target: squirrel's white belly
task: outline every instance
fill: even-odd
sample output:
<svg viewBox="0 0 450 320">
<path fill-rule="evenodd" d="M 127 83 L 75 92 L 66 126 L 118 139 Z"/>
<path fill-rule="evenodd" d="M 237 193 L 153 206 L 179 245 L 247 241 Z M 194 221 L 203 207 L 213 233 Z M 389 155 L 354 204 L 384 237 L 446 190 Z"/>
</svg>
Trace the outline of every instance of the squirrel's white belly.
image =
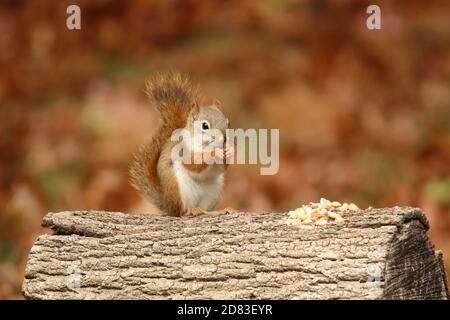
<svg viewBox="0 0 450 320">
<path fill-rule="evenodd" d="M 180 162 L 174 164 L 174 168 L 175 176 L 177 180 L 182 203 L 185 210 L 192 208 L 201 208 L 205 210 L 211 210 L 216 205 L 222 191 L 224 183 L 224 173 L 222 173 L 208 177 L 208 171 L 214 168 L 208 168 L 199 173 L 193 173 L 187 170 Z"/>
</svg>

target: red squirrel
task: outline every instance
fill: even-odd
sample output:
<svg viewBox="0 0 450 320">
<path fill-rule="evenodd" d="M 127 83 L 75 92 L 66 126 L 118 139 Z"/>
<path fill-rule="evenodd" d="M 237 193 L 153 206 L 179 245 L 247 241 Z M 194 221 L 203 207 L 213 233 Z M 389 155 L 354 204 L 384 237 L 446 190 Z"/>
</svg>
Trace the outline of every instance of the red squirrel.
<svg viewBox="0 0 450 320">
<path fill-rule="evenodd" d="M 147 93 L 151 101 L 159 112 L 162 120 L 150 142 L 142 147 L 135 155 L 134 160 L 130 168 L 130 177 L 132 185 L 140 192 L 146 196 L 165 214 L 173 216 L 195 215 L 213 209 L 219 200 L 224 184 L 224 180 L 227 167 L 226 159 L 232 156 L 234 149 L 226 144 L 226 130 L 229 126 L 229 121 L 216 105 L 199 105 L 197 87 L 191 83 L 187 77 L 176 73 L 155 76 L 147 84 Z M 170 140 L 175 129 L 186 129 L 191 135 L 198 134 L 203 138 L 200 142 L 191 139 L 187 142 L 186 149 L 192 159 L 200 155 L 200 161 L 184 161 L 172 158 L 172 150 L 178 142 Z M 212 152 L 204 152 L 203 148 L 213 140 L 215 146 Z M 207 161 L 217 157 L 224 161 L 215 162 Z M 212 131 L 220 133 L 212 136 Z"/>
</svg>

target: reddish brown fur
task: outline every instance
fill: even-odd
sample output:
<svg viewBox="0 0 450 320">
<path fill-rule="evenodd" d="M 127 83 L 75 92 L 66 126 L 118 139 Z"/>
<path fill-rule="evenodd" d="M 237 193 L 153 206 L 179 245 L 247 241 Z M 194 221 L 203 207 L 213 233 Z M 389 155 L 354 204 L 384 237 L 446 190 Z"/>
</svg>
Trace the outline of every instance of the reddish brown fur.
<svg viewBox="0 0 450 320">
<path fill-rule="evenodd" d="M 162 121 L 152 140 L 135 155 L 135 159 L 130 168 L 131 182 L 137 189 L 150 198 L 155 205 L 168 215 L 179 216 L 187 212 L 192 208 L 184 208 L 181 198 L 178 184 L 173 167 L 171 156 L 172 149 L 177 142 L 170 139 L 174 130 L 188 127 L 186 122 L 195 120 L 201 112 L 197 102 L 197 90 L 189 83 L 188 79 L 177 74 L 170 74 L 166 76 L 159 76 L 148 83 L 147 92 L 151 100 L 160 113 Z M 185 168 L 193 172 L 200 173 L 208 167 L 207 163 L 194 164 L 194 155 L 192 154 L 192 164 L 184 164 Z M 214 105 L 209 108 L 218 108 Z M 207 156 L 216 156 L 214 153 Z"/>
<path fill-rule="evenodd" d="M 177 183 L 174 177 L 169 173 L 158 172 L 158 163 L 164 148 L 175 129 L 184 128 L 186 124 L 190 112 L 198 111 L 197 100 L 197 91 L 196 87 L 192 86 L 187 78 L 177 74 L 171 74 L 163 76 L 159 76 L 148 82 L 147 87 L 147 92 L 151 101 L 159 111 L 161 115 L 162 122 L 150 142 L 146 145 L 135 155 L 135 159 L 130 168 L 130 174 L 131 182 L 135 188 L 146 195 L 162 210 L 171 215 L 179 215 L 181 207 L 179 197 L 176 193 L 178 189 Z"/>
</svg>

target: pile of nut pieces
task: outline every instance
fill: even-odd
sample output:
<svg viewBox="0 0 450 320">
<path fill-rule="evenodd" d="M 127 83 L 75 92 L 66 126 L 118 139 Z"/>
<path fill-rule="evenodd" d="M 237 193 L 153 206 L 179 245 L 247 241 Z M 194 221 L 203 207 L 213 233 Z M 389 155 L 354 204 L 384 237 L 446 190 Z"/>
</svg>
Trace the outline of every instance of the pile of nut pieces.
<svg viewBox="0 0 450 320">
<path fill-rule="evenodd" d="M 341 214 L 348 212 L 360 211 L 359 207 L 353 203 L 342 203 L 321 198 L 319 203 L 315 203 L 311 202 L 308 204 L 289 212 L 289 216 L 286 221 L 287 225 L 294 226 L 309 225 L 313 224 L 318 225 L 325 225 L 329 222 L 342 223 L 345 221 Z"/>
</svg>

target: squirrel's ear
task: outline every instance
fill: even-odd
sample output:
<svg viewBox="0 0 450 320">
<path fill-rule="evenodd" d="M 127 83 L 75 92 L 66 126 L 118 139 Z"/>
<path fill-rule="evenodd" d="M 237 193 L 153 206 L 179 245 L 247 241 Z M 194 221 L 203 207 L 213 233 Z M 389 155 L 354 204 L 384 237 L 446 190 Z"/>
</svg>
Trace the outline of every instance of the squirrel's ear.
<svg viewBox="0 0 450 320">
<path fill-rule="evenodd" d="M 213 99 L 213 105 L 218 106 L 218 107 L 222 106 L 221 102 L 219 100 L 215 99 Z"/>
<path fill-rule="evenodd" d="M 194 102 L 192 105 L 191 109 L 194 113 L 198 113 L 199 111 L 199 106 L 197 102 Z"/>
</svg>

